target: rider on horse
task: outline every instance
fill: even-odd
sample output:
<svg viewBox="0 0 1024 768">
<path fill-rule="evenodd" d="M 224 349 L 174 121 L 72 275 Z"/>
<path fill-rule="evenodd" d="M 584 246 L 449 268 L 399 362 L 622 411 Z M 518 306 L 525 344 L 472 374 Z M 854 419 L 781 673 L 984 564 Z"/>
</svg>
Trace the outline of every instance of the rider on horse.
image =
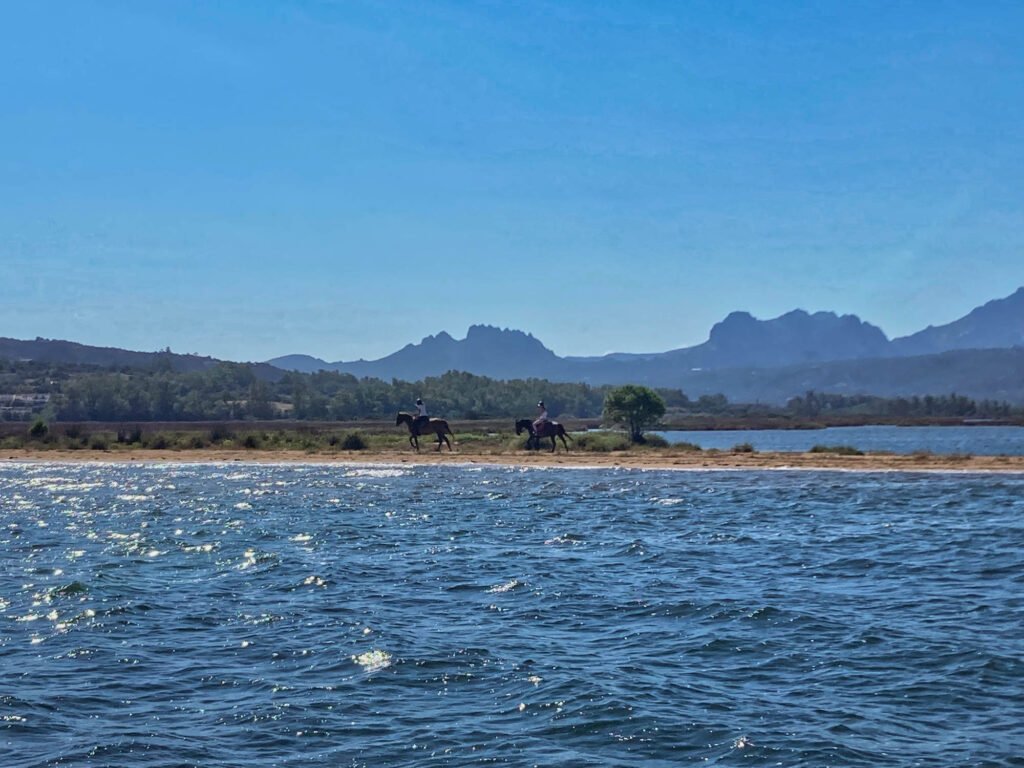
<svg viewBox="0 0 1024 768">
<path fill-rule="evenodd" d="M 548 412 L 543 400 L 539 401 L 537 406 L 538 410 L 538 417 L 533 423 L 534 430 L 538 435 L 542 434 L 545 425 L 548 421 Z"/>
<path fill-rule="evenodd" d="M 528 419 L 520 419 L 515 422 L 515 429 L 517 436 L 526 430 L 530 435 L 525 447 L 539 449 L 541 439 L 551 438 L 552 453 L 556 448 L 556 437 L 562 441 L 564 448 L 568 451 L 567 438 L 571 440 L 571 436 L 567 433 L 564 426 L 557 422 L 549 419 L 547 409 L 543 401 L 537 403 L 538 417 L 532 422 Z"/>
<path fill-rule="evenodd" d="M 422 428 L 429 422 L 429 418 L 425 404 L 421 398 L 417 398 L 416 405 L 417 413 L 413 422 L 414 432 L 419 433 Z"/>
</svg>

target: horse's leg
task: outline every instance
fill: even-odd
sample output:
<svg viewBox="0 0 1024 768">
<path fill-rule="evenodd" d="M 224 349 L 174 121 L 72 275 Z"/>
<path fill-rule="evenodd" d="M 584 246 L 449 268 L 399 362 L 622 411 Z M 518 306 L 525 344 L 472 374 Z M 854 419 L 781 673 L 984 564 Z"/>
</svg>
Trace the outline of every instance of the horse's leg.
<svg viewBox="0 0 1024 768">
<path fill-rule="evenodd" d="M 566 452 L 568 452 L 568 446 L 564 435 L 560 435 L 561 441 L 562 441 L 565 448 Z"/>
<path fill-rule="evenodd" d="M 449 449 L 450 453 L 452 450 L 451 442 L 448 439 L 447 435 L 443 433 L 441 433 L 441 437 L 444 439 L 445 443 Z M 438 450 L 440 450 L 440 445 L 439 443 Z"/>
<path fill-rule="evenodd" d="M 410 435 L 409 441 L 411 446 L 418 452 L 419 450 L 418 442 L 418 438 L 414 435 Z"/>
<path fill-rule="evenodd" d="M 437 438 L 437 444 L 436 451 L 439 452 L 442 446 L 442 438 L 443 436 L 441 432 L 436 432 L 435 434 Z"/>
<path fill-rule="evenodd" d="M 554 453 L 556 449 L 556 443 L 555 436 L 552 434 L 550 437 L 552 445 L 551 450 L 550 452 Z"/>
</svg>

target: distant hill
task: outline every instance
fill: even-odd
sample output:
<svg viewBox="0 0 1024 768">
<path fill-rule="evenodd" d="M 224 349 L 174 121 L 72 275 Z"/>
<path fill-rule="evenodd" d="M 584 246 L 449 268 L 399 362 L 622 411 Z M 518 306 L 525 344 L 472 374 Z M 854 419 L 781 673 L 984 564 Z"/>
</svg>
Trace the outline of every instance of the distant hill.
<svg viewBox="0 0 1024 768">
<path fill-rule="evenodd" d="M 758 402 L 782 405 L 790 398 L 811 390 L 836 394 L 868 394 L 885 397 L 935 395 L 955 393 L 978 399 L 1000 400 L 1018 404 L 1024 403 L 1024 348 L 1008 349 L 958 350 L 923 356 L 837 361 L 770 368 L 693 371 L 681 374 L 676 384 L 691 397 L 721 393 L 733 402 Z"/>
<path fill-rule="evenodd" d="M 744 312 L 734 312 L 711 329 L 706 343 L 660 353 L 617 353 L 599 357 L 560 357 L 527 332 L 482 325 L 471 325 L 464 340 L 442 331 L 380 359 L 330 363 L 307 355 L 290 355 L 252 366 L 259 377 L 274 382 L 288 369 L 307 373 L 322 370 L 345 372 L 356 376 L 415 381 L 457 370 L 497 379 L 541 378 L 554 382 L 584 382 L 594 385 L 632 383 L 682 389 L 692 397 L 720 392 L 735 401 L 777 403 L 811 389 L 822 392 L 891 396 L 959 393 L 973 397 L 1024 402 L 1024 288 L 1005 298 L 989 302 L 956 321 L 890 342 L 879 328 L 852 315 L 796 310 L 770 320 L 760 320 Z M 221 362 L 212 358 L 163 352 L 138 352 L 43 339 L 28 341 L 0 338 L 0 358 L 141 368 L 165 365 L 176 371 L 204 370 Z"/>
<path fill-rule="evenodd" d="M 63 364 L 93 365 L 105 368 L 137 368 L 150 369 L 164 365 L 177 372 L 187 372 L 205 370 L 224 362 L 210 357 L 172 353 L 168 351 L 150 352 L 133 351 L 116 348 L 91 346 L 69 341 L 38 338 L 34 340 L 22 340 L 0 337 L 0 359 L 21 360 Z M 253 369 L 257 376 L 266 380 L 278 380 L 285 372 L 266 363 L 253 363 Z"/>
<path fill-rule="evenodd" d="M 1006 298 L 993 300 L 973 310 L 964 317 L 945 325 L 936 327 L 931 326 L 912 335 L 893 340 L 892 345 L 895 355 L 915 355 L 928 354 L 958 349 L 981 349 L 1006 348 L 1024 346 L 1024 286 Z"/>
<path fill-rule="evenodd" d="M 770 320 L 759 320 L 745 312 L 733 312 L 712 328 L 707 343 L 664 354 L 691 367 L 708 369 L 750 367 L 774 367 L 806 362 L 875 357 L 886 355 L 889 342 L 882 330 L 852 315 L 839 316 L 831 312 L 808 313 L 802 310 L 796 310 Z"/>
<path fill-rule="evenodd" d="M 303 354 L 292 354 L 273 359 L 267 362 L 267 364 L 288 371 L 295 371 L 303 373 L 313 373 L 324 370 L 332 370 L 332 364 L 315 357 Z"/>
<path fill-rule="evenodd" d="M 515 379 L 533 377 L 544 377 L 554 380 L 572 380 L 571 366 L 531 335 L 517 330 L 507 330 L 485 325 L 474 325 L 469 328 L 465 339 L 457 340 L 444 331 L 425 338 L 417 344 L 409 344 L 392 354 L 377 360 L 330 363 L 304 355 L 291 355 L 267 361 L 276 367 L 307 372 L 322 370 L 346 372 L 361 377 L 374 377 L 384 379 L 418 380 L 428 376 L 440 375 L 450 370 L 458 370 L 499 379 Z"/>
<path fill-rule="evenodd" d="M 889 348 L 889 341 L 881 329 L 861 320 L 854 315 L 837 315 L 831 312 L 808 313 L 798 309 L 773 319 L 759 320 L 746 312 L 734 312 L 712 327 L 708 341 L 695 346 L 661 353 L 614 353 L 600 357 L 568 357 L 563 359 L 571 363 L 620 363 L 641 364 L 659 361 L 670 362 L 677 368 L 704 368 L 773 367 L 804 362 L 885 356 Z"/>
<path fill-rule="evenodd" d="M 778 366 L 804 362 L 885 355 L 889 343 L 882 331 L 852 315 L 838 316 L 830 312 L 809 313 L 798 310 L 765 322 L 742 312 L 733 313 L 712 328 L 709 340 L 698 346 L 661 353 L 638 354 L 616 353 L 601 357 L 559 357 L 529 333 L 483 325 L 471 325 L 464 340 L 457 340 L 444 331 L 375 361 L 329 362 L 303 355 L 290 355 L 267 361 L 276 367 L 305 372 L 328 370 L 386 379 L 395 378 L 413 380 L 454 369 L 499 379 L 538 377 L 561 381 L 586 381 L 592 383 L 619 383 L 636 374 L 662 384 L 695 367 L 704 369 Z"/>
<path fill-rule="evenodd" d="M 882 356 L 845 360 L 802 362 L 784 366 L 758 366 L 727 368 L 700 368 L 666 355 L 642 359 L 601 358 L 564 360 L 572 365 L 567 370 L 554 365 L 547 371 L 528 371 L 509 378 L 540 377 L 555 381 L 582 381 L 593 384 L 637 383 L 655 387 L 679 388 L 692 398 L 721 393 L 733 402 L 757 402 L 778 405 L 809 390 L 839 394 L 869 394 L 888 397 L 956 393 L 978 399 L 1003 400 L 1014 403 L 1024 403 L 1024 348 L 1009 349 L 955 350 L 937 354 L 901 357 Z M 428 373 L 403 378 L 416 381 Z"/>
<path fill-rule="evenodd" d="M 891 342 L 880 328 L 851 315 L 795 310 L 773 319 L 760 320 L 745 312 L 733 312 L 711 329 L 708 340 L 700 345 L 658 353 L 615 353 L 600 357 L 559 357 L 530 334 L 482 325 L 471 326 L 465 339 L 457 340 L 444 331 L 378 360 L 329 363 L 309 356 L 293 355 L 268 361 L 275 366 L 299 371 L 330 370 L 346 372 L 359 376 L 413 380 L 455 369 L 501 379 L 536 377 L 559 381 L 581 381 L 593 384 L 636 382 L 659 386 L 679 387 L 691 371 L 702 371 L 779 368 L 801 364 L 925 355 L 970 348 L 1009 348 L 1024 343 L 1024 287 L 1010 297 L 991 302 L 952 323 Z"/>
</svg>

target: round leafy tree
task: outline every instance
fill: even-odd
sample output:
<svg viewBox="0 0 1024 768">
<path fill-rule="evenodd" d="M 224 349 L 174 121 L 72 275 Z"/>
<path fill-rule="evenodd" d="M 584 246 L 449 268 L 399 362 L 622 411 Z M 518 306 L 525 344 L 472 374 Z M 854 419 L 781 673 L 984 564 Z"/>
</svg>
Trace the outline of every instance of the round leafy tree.
<svg viewBox="0 0 1024 768">
<path fill-rule="evenodd" d="M 629 429 L 631 440 L 635 443 L 644 443 L 643 430 L 657 423 L 666 411 L 665 401 L 654 391 L 647 387 L 636 385 L 625 385 L 611 390 L 606 397 L 604 403 L 604 418 L 614 423 L 624 425 Z"/>
</svg>

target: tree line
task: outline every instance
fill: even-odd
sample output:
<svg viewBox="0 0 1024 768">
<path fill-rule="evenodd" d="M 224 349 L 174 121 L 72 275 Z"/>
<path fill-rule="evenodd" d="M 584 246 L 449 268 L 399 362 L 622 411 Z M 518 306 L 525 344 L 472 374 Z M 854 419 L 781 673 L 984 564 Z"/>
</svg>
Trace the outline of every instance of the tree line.
<svg viewBox="0 0 1024 768">
<path fill-rule="evenodd" d="M 945 417 L 1003 419 L 1024 414 L 1024 408 L 1016 408 L 1007 402 L 984 399 L 978 401 L 959 394 L 882 398 L 874 396 L 829 394 L 808 391 L 804 395 L 791 398 L 787 404 L 787 410 L 799 416 L 815 419 L 825 414 L 882 416 L 896 418 Z"/>
<path fill-rule="evenodd" d="M 38 415 L 58 421 L 207 421 L 287 418 L 302 420 L 359 420 L 392 419 L 398 410 L 411 410 L 417 397 L 424 398 L 432 414 L 452 419 L 476 419 L 532 416 L 538 400 L 543 399 L 553 417 L 601 418 L 607 397 L 616 387 L 531 379 L 504 381 L 457 371 L 415 382 L 366 378 L 335 372 L 266 374 L 267 367 L 223 362 L 201 370 L 180 371 L 165 363 L 148 368 L 101 368 L 86 365 L 0 360 L 0 395 L 16 393 L 44 396 L 32 414 L 12 407 L 5 412 L 0 396 L 0 418 L 26 420 Z M 807 392 L 791 399 L 785 407 L 761 404 L 730 403 L 721 393 L 692 399 L 679 389 L 656 389 L 655 393 L 664 405 L 668 420 L 698 413 L 744 420 L 769 415 L 812 420 L 826 415 L 873 416 L 900 418 L 937 417 L 1018 418 L 1024 416 L 1024 408 L 989 400 L 976 401 L 959 394 L 888 398 Z"/>
<path fill-rule="evenodd" d="M 186 372 L 132 369 L 96 370 L 83 367 L 27 365 L 22 383 L 29 382 L 31 391 L 50 395 L 44 416 L 60 421 L 190 421 L 264 419 L 337 420 L 392 419 L 397 411 L 413 409 L 416 398 L 423 397 L 432 413 L 458 419 L 497 418 L 533 415 L 538 400 L 545 399 L 551 413 L 582 418 L 600 417 L 607 388 L 575 383 L 554 383 L 538 379 L 500 381 L 461 372 L 451 372 L 417 382 L 364 378 L 338 372 L 286 373 L 273 380 L 257 376 L 251 366 L 224 362 L 205 370 Z M 14 364 L 8 363 L 0 373 L 0 387 L 15 388 Z M 666 391 L 667 400 L 678 399 L 681 393 Z"/>
</svg>

